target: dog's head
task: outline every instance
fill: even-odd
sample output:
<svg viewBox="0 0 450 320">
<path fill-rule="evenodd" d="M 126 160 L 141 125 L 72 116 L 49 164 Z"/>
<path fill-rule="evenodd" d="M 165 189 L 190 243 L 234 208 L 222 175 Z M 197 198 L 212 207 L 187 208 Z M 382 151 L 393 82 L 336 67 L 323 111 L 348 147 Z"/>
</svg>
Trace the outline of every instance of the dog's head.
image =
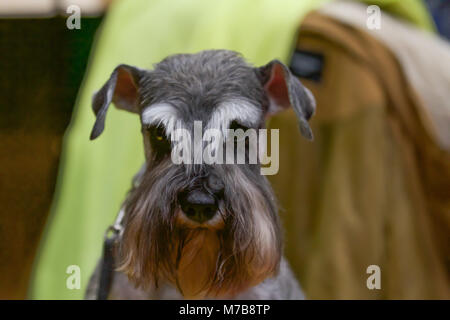
<svg viewBox="0 0 450 320">
<path fill-rule="evenodd" d="M 139 178 L 139 184 L 131 190 L 125 205 L 124 232 L 119 246 L 120 268 L 138 286 L 158 285 L 159 281 L 167 281 L 175 285 L 187 297 L 221 296 L 227 297 L 251 287 L 277 272 L 282 252 L 282 242 L 276 202 L 267 179 L 259 173 L 260 162 L 233 164 L 206 163 L 198 160 L 208 153 L 220 159 L 227 157 L 218 150 L 230 141 L 229 128 L 245 136 L 243 147 L 232 151 L 235 160 L 242 154 L 247 161 L 254 146 L 262 143 L 253 141 L 245 132 L 265 128 L 265 118 L 289 107 L 293 108 L 298 118 L 301 132 L 309 140 L 313 137 L 308 122 L 315 109 L 314 97 L 281 62 L 274 60 L 262 67 L 251 67 L 237 53 L 224 50 L 212 50 L 193 54 L 182 54 L 171 56 L 156 64 L 153 70 L 144 70 L 126 65 L 117 66 L 106 83 L 93 97 L 93 108 L 97 117 L 90 139 L 98 137 L 104 129 L 105 115 L 112 101 L 118 108 L 140 114 L 146 159 L 146 169 Z M 205 139 L 207 129 L 214 129 L 223 135 L 210 135 Z M 174 161 L 174 156 L 181 156 L 185 161 Z M 236 141 L 237 135 L 231 137 L 231 141 Z M 195 140 L 196 135 L 203 138 Z"/>
</svg>

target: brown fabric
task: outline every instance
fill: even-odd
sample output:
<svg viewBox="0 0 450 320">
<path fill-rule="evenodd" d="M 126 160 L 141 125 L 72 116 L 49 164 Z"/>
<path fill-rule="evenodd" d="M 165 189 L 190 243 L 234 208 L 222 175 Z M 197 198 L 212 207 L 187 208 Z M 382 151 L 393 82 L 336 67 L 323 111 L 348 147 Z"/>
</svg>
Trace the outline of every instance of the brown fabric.
<svg viewBox="0 0 450 320">
<path fill-rule="evenodd" d="M 420 100 L 411 88 L 394 56 L 387 49 L 368 34 L 313 12 L 303 21 L 297 43 L 298 48 L 323 53 L 325 57 L 323 76 L 320 82 L 302 80 L 317 98 L 317 111 L 312 121 L 315 139 L 312 143 L 301 139 L 293 112 L 282 114 L 272 119 L 270 127 L 280 129 L 280 171 L 271 180 L 281 205 L 285 209 L 281 212 L 286 234 L 286 254 L 295 272 L 300 279 L 308 298 L 343 299 L 380 299 L 449 298 L 450 155 L 439 148 L 426 128 Z M 381 267 L 381 290 L 369 290 L 366 285 L 368 266 L 374 264 Z"/>
<path fill-rule="evenodd" d="M 366 32 L 376 39 L 392 52 L 399 63 L 406 78 L 421 100 L 420 116 L 424 125 L 428 125 L 427 130 L 435 139 L 440 147 L 450 152 L 450 109 L 449 98 L 450 76 L 450 64 L 440 63 L 442 61 L 450 61 L 450 43 L 432 33 L 424 31 L 391 16 L 383 11 L 381 30 L 368 30 L 366 25 L 367 21 L 367 6 L 361 3 L 351 1 L 334 1 L 320 8 L 319 12 L 340 22 Z"/>
<path fill-rule="evenodd" d="M 76 32 L 65 28 L 65 17 L 57 17 L 46 19 L 0 19 L 0 53 L 0 118 L 0 299 L 26 299 L 33 266 L 54 193 L 64 131 L 69 123 L 73 105 L 86 65 L 91 42 L 95 31 L 100 22 L 100 18 L 82 18 L 82 31 Z"/>
<path fill-rule="evenodd" d="M 47 132 L 28 132 L 24 130 L 15 132 L 0 132 L 1 149 L 8 151 L 3 153 L 0 162 L 1 172 L 0 195 L 1 210 L 0 219 L 0 299 L 25 299 L 28 287 L 28 283 L 37 247 L 46 219 L 54 189 L 54 185 L 61 146 L 62 133 L 59 137 L 55 133 Z"/>
</svg>

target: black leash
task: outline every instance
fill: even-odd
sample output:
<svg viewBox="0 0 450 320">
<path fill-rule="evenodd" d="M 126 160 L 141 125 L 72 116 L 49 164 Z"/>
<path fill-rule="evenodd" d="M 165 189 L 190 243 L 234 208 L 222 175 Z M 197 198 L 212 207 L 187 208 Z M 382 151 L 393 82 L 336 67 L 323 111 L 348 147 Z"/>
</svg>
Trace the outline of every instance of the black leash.
<svg viewBox="0 0 450 320">
<path fill-rule="evenodd" d="M 99 284 L 98 289 L 97 296 L 97 300 L 105 300 L 108 298 L 112 283 L 114 274 L 115 264 L 114 257 L 114 253 L 115 247 L 122 233 L 123 229 L 122 225 L 122 221 L 124 213 L 123 207 L 119 212 L 119 213 L 113 225 L 109 226 L 105 234 L 104 238 L 103 253 L 101 265 Z"/>
<path fill-rule="evenodd" d="M 115 248 L 123 232 L 122 222 L 125 212 L 124 204 L 119 212 L 113 225 L 110 225 L 106 231 L 104 236 L 103 255 L 101 264 L 99 284 L 97 294 L 97 300 L 104 300 L 108 299 L 114 274 L 115 264 L 114 254 Z M 132 184 L 133 188 L 137 188 L 146 169 L 146 165 L 145 163 L 134 177 Z"/>
</svg>

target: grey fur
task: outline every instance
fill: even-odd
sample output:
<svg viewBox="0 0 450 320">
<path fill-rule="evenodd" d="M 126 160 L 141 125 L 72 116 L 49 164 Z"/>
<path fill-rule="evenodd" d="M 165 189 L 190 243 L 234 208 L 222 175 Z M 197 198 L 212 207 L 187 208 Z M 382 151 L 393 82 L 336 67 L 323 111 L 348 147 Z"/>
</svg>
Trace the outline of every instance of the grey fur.
<svg viewBox="0 0 450 320">
<path fill-rule="evenodd" d="M 146 162 L 135 179 L 135 185 L 130 191 L 125 202 L 124 232 L 116 249 L 117 268 L 110 298 L 182 298 L 182 288 L 194 285 L 182 276 L 189 273 L 190 264 L 183 265 L 185 256 L 193 255 L 193 262 L 206 247 L 218 255 L 206 255 L 205 265 L 199 288 L 194 287 L 203 298 L 211 298 L 225 294 L 232 298 L 277 299 L 296 299 L 304 297 L 282 254 L 282 232 L 277 211 L 277 203 L 269 183 L 260 173 L 260 164 L 226 165 L 185 164 L 175 165 L 170 158 L 171 143 L 161 138 L 168 129 L 143 120 L 142 113 L 156 105 L 170 105 L 170 112 L 185 129 L 192 131 L 194 120 L 209 123 L 214 114 L 214 124 L 227 127 L 232 120 L 226 110 L 227 106 L 241 102 L 247 108 L 256 108 L 257 112 L 249 112 L 251 117 L 235 117 L 241 126 L 257 129 L 265 127 L 265 117 L 277 110 L 292 106 L 298 116 L 301 133 L 310 140 L 313 136 L 307 121 L 314 113 L 315 103 L 312 96 L 280 61 L 274 60 L 260 68 L 251 67 L 238 53 L 225 50 L 211 50 L 193 54 L 181 54 L 168 57 L 159 63 L 150 71 L 124 65 L 118 66 L 104 86 L 93 97 L 93 108 L 97 117 L 90 139 L 95 139 L 103 131 L 107 109 L 112 101 L 118 107 L 141 115 Z M 179 196 L 193 190 L 200 190 L 213 196 L 218 204 L 216 218 L 221 221 L 220 228 L 191 228 L 180 222 Z M 90 282 L 86 297 L 94 298 L 100 273 L 98 267 Z M 272 81 L 278 81 L 277 85 L 285 86 L 288 95 L 280 97 L 273 96 Z"/>
<path fill-rule="evenodd" d="M 283 71 L 289 91 L 289 100 L 297 115 L 301 124 L 302 132 L 307 138 L 311 138 L 309 126 L 307 122 L 315 111 L 315 102 L 313 97 L 307 89 L 292 75 L 287 67 L 277 60 L 273 60 L 264 66 L 256 68 L 249 65 L 238 53 L 227 50 L 207 50 L 194 54 L 179 54 L 167 57 L 155 66 L 153 70 L 144 70 L 127 65 L 120 65 L 115 69 L 106 84 L 93 96 L 93 109 L 97 117 L 91 136 L 92 140 L 100 135 L 104 128 L 105 116 L 110 103 L 115 102 L 117 107 L 133 112 L 140 113 L 145 107 L 157 103 L 168 103 L 175 106 L 184 122 L 192 124 L 194 120 L 207 121 L 213 109 L 223 102 L 235 99 L 247 100 L 252 104 L 260 106 L 264 112 L 262 114 L 267 112 L 270 104 L 269 98 L 264 90 L 264 83 L 269 79 L 271 69 L 275 66 L 280 66 Z M 116 85 L 119 69 L 129 73 L 136 83 L 139 95 L 135 105 L 128 105 L 124 103 L 113 94 Z M 264 116 L 257 120 L 260 126 L 264 126 Z M 251 124 L 243 123 L 250 128 Z"/>
</svg>

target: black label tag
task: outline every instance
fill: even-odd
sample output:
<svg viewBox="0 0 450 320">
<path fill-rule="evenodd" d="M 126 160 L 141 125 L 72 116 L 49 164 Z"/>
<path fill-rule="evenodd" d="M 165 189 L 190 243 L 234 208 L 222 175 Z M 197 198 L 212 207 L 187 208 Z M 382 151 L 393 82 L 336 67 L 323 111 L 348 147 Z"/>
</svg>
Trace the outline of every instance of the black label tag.
<svg viewBox="0 0 450 320">
<path fill-rule="evenodd" d="M 322 77 L 322 73 L 324 61 L 324 56 L 319 53 L 302 50 L 297 49 L 292 56 L 289 68 L 293 74 L 300 78 L 308 79 L 313 81 L 320 82 Z"/>
</svg>

